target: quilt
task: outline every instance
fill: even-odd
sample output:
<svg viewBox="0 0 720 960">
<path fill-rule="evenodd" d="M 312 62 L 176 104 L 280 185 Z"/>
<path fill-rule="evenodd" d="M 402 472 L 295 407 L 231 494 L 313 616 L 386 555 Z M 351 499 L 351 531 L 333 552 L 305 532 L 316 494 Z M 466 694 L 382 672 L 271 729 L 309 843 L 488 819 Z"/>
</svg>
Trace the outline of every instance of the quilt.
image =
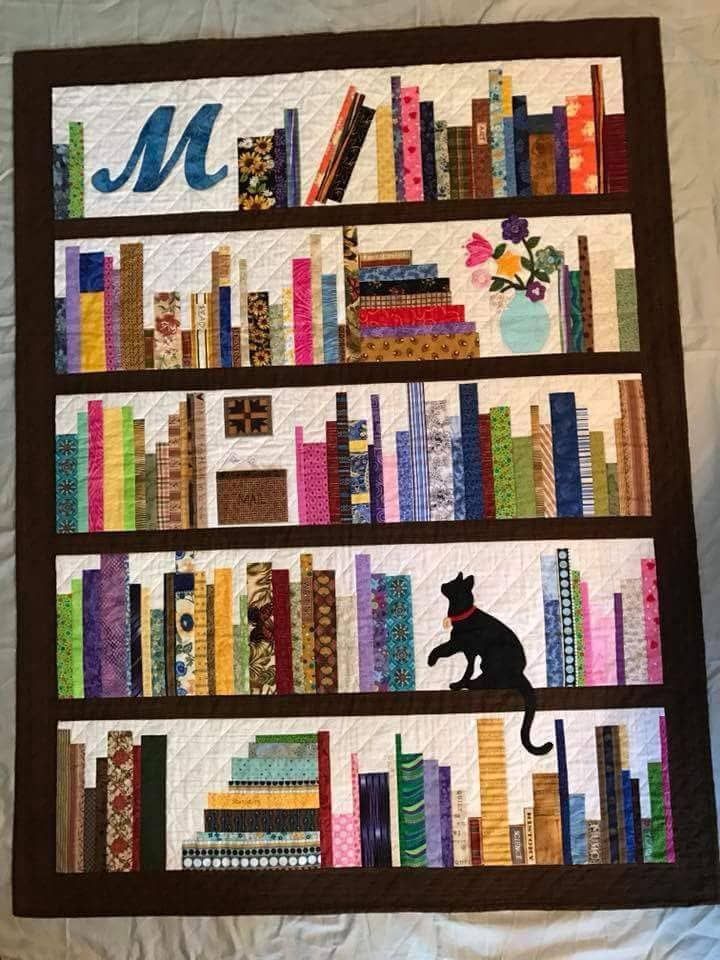
<svg viewBox="0 0 720 960">
<path fill-rule="evenodd" d="M 537 51 L 513 28 L 471 28 L 193 45 L 187 70 L 163 48 L 139 71 L 136 48 L 19 56 L 15 69 L 48 122 L 18 183 L 19 424 L 18 593 L 20 616 L 15 907 L 27 915 L 284 912 L 291 901 L 303 912 L 621 906 L 700 902 L 717 897 L 717 857 L 687 445 L 657 31 L 650 21 L 606 21 L 582 39 L 573 25 L 540 25 Z M 18 151 L 37 133 L 20 120 Z"/>
</svg>

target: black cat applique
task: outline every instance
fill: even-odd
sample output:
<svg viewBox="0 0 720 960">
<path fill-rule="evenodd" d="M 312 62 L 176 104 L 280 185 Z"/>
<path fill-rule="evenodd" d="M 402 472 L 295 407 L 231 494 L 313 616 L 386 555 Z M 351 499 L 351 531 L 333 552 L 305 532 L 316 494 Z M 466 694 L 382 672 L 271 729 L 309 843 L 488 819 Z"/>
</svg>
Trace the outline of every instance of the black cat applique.
<svg viewBox="0 0 720 960">
<path fill-rule="evenodd" d="M 455 579 L 441 585 L 441 591 L 449 600 L 448 619 L 453 623 L 449 641 L 435 647 L 427 659 L 431 667 L 441 658 L 463 653 L 467 660 L 467 667 L 461 679 L 450 684 L 450 689 L 515 689 L 524 697 L 525 711 L 521 729 L 521 741 L 526 750 L 535 755 L 546 755 L 552 748 L 550 741 L 537 747 L 530 742 L 530 730 L 536 709 L 535 691 L 524 674 L 526 659 L 522 645 L 516 634 L 499 620 L 474 606 L 473 597 L 474 576 L 465 577 L 460 572 Z M 477 677 L 473 677 L 478 656 L 481 660 L 481 674 Z"/>
</svg>

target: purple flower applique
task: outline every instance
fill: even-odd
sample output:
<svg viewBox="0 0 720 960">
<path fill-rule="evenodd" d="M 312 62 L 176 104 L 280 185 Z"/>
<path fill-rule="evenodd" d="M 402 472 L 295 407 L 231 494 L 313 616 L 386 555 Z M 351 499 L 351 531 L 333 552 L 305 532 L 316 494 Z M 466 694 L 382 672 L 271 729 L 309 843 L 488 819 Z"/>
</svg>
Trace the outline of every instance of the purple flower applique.
<svg viewBox="0 0 720 960">
<path fill-rule="evenodd" d="M 520 243 L 528 237 L 529 233 L 529 228 L 527 219 L 521 218 L 516 215 L 512 215 L 501 223 L 503 239 L 513 243 Z"/>
<path fill-rule="evenodd" d="M 533 302 L 537 302 L 544 299 L 546 290 L 545 286 L 537 280 L 533 280 L 526 286 L 526 297 Z"/>
</svg>

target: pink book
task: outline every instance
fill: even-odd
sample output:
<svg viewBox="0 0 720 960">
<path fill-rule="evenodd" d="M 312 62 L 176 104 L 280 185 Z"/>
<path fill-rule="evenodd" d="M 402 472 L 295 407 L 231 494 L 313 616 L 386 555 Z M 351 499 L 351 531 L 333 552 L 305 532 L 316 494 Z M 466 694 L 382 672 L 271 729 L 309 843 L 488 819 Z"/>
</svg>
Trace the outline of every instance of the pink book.
<svg viewBox="0 0 720 960">
<path fill-rule="evenodd" d="M 423 201 L 424 197 L 423 189 L 419 107 L 419 87 L 401 87 L 401 112 L 404 178 L 405 182 L 405 201 Z"/>
<path fill-rule="evenodd" d="M 397 456 L 393 454 L 383 453 L 384 493 L 385 523 L 398 522 L 400 521 L 398 492 L 397 485 Z"/>
<path fill-rule="evenodd" d="M 584 686 L 596 685 L 601 682 L 596 677 L 598 669 L 596 659 L 598 654 L 594 640 L 592 630 L 591 609 L 589 595 L 589 588 L 587 582 L 581 580 L 580 584 L 581 604 L 583 620 L 583 645 L 584 667 Z"/>
<path fill-rule="evenodd" d="M 330 524 L 330 514 L 327 481 L 327 448 L 325 443 L 303 443 L 302 458 L 303 463 L 304 507 L 305 523 L 325 525 Z"/>
<path fill-rule="evenodd" d="M 663 677 L 660 638 L 656 564 L 655 559 L 641 559 L 641 569 L 644 622 L 647 658 L 647 673 L 648 683 L 663 683 Z"/>
<path fill-rule="evenodd" d="M 305 515 L 304 463 L 304 455 L 303 430 L 302 426 L 295 426 L 296 473 L 296 479 L 298 510 L 298 519 L 301 526 L 307 522 Z"/>
<path fill-rule="evenodd" d="M 105 367 L 108 372 L 117 369 L 117 359 L 115 355 L 115 340 L 113 324 L 113 301 L 114 297 L 113 282 L 113 258 L 105 256 L 104 261 L 104 322 L 105 344 Z"/>
<path fill-rule="evenodd" d="M 311 365 L 313 361 L 312 304 L 311 258 L 298 258 L 292 260 L 293 296 L 293 317 L 295 356 L 295 365 Z"/>
<path fill-rule="evenodd" d="M 101 400 L 93 400 L 88 402 L 88 514 L 89 528 L 91 532 L 103 530 L 104 504 L 103 494 L 104 474 L 103 429 L 103 409 Z"/>
<path fill-rule="evenodd" d="M 614 615 L 602 614 L 596 611 L 593 614 L 593 643 L 595 651 L 595 668 L 596 684 L 601 685 L 617 685 L 617 675 L 615 653 L 615 620 Z"/>
</svg>

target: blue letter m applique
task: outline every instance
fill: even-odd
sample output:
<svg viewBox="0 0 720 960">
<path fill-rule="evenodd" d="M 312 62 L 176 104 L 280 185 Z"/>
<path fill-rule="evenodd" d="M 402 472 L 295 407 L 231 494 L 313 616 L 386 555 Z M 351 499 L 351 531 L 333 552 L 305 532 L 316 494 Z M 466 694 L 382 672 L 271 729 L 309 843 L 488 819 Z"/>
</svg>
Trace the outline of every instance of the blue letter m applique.
<svg viewBox="0 0 720 960">
<path fill-rule="evenodd" d="M 136 182 L 133 188 L 134 192 L 150 192 L 156 190 L 167 178 L 185 151 L 185 176 L 189 187 L 199 190 L 208 189 L 227 176 L 228 168 L 225 164 L 212 174 L 208 174 L 205 168 L 207 148 L 214 123 L 222 104 L 204 104 L 190 120 L 169 159 L 163 164 L 171 126 L 175 111 L 174 106 L 161 106 L 154 111 L 145 123 L 124 169 L 116 178 L 112 179 L 108 168 L 99 169 L 91 178 L 92 185 L 100 192 L 107 193 L 116 191 L 129 180 L 142 154 L 142 162 Z"/>
</svg>

